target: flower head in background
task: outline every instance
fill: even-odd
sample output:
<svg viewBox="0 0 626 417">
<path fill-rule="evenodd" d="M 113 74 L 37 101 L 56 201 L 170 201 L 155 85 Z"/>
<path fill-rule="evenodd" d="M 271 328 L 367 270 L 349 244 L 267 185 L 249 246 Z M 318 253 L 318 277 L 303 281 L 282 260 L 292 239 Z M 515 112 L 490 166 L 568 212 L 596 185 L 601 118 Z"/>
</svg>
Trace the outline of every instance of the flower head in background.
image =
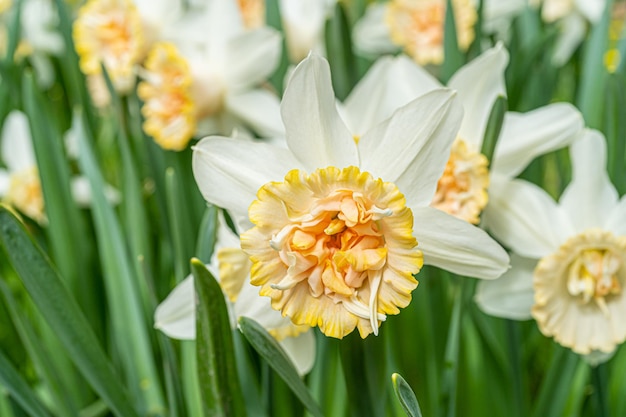
<svg viewBox="0 0 626 417">
<path fill-rule="evenodd" d="M 572 105 L 564 103 L 552 104 L 524 114 L 512 112 L 506 112 L 503 127 L 493 157 L 493 162 L 480 153 L 488 120 L 493 106 L 498 96 L 506 96 L 504 72 L 508 62 L 508 53 L 499 43 L 461 68 L 451 78 L 447 86 L 455 89 L 465 110 L 464 116 L 450 153 L 448 161 L 432 201 L 432 206 L 474 224 L 479 222 L 482 210 L 488 218 L 488 195 L 490 182 L 516 177 L 535 157 L 570 144 L 583 129 L 582 116 Z M 343 104 L 343 112 L 353 132 L 358 133 L 390 116 L 397 108 L 426 93 L 442 87 L 440 83 L 427 72 L 403 55 L 394 58 L 385 57 L 378 60 L 353 91 Z"/>
<path fill-rule="evenodd" d="M 235 2 L 224 0 L 212 0 L 200 11 L 193 11 L 174 24 L 166 38 L 171 40 L 167 43 L 160 42 L 154 45 L 141 71 L 142 79 L 138 92 L 144 103 L 142 110 L 145 120 L 144 128 L 164 149 L 181 150 L 195 134 L 229 134 L 235 129 L 242 131 L 250 129 L 262 136 L 282 136 L 283 131 L 279 115 L 279 100 L 271 91 L 258 87 L 275 71 L 280 55 L 280 36 L 275 30 L 265 27 L 248 30 L 244 27 L 241 13 Z"/>
<path fill-rule="evenodd" d="M 511 270 L 498 280 L 479 284 L 476 299 L 479 306 L 489 314 L 519 320 L 534 318 L 544 335 L 554 337 L 555 341 L 581 355 L 592 363 L 606 360 L 626 338 L 626 292 L 626 198 L 620 199 L 606 172 L 606 143 L 602 135 L 595 131 L 588 131 L 570 146 L 573 178 L 557 203 L 540 188 L 521 179 L 502 184 L 492 200 L 494 212 L 489 224 L 492 233 L 513 251 Z"/>
<path fill-rule="evenodd" d="M 536 6 L 541 5 L 541 10 L 542 18 L 545 22 L 558 24 L 560 34 L 557 40 L 554 52 L 553 59 L 554 64 L 558 65 L 562 65 L 566 63 L 584 39 L 587 32 L 587 27 L 589 23 L 594 24 L 598 23 L 606 6 L 606 0 L 531 0 L 530 4 Z"/>
<path fill-rule="evenodd" d="M 322 55 L 325 55 L 324 34 L 324 29 L 327 18 L 332 11 L 337 0 L 281 0 L 279 3 L 287 50 L 290 62 L 297 64 L 308 55 L 311 50 Z"/>
<path fill-rule="evenodd" d="M 378 3 L 370 6 L 362 20 L 355 25 L 354 32 L 356 47 L 366 53 L 383 53 L 390 52 L 396 49 L 401 49 L 415 60 L 419 65 L 433 64 L 437 65 L 443 63 L 444 53 L 444 30 L 446 10 L 446 0 L 390 0 L 384 3 Z M 477 20 L 476 5 L 470 0 L 452 0 L 458 44 L 461 50 L 466 50 L 474 39 L 474 26 Z"/>
<path fill-rule="evenodd" d="M 34 152 L 32 145 L 28 120 L 24 114 L 18 111 L 13 111 L 6 118 L 2 129 L 1 142 L 2 157 L 7 166 L 8 170 L 0 170 L 0 194 L 6 202 L 40 224 L 47 224 L 47 219 L 44 207 L 44 200 Z"/>
<path fill-rule="evenodd" d="M 246 254 L 240 249 L 238 236 L 229 229 L 221 212 L 218 219 L 216 246 L 208 269 L 218 280 L 227 300 L 232 326 L 236 327 L 237 319 L 242 316 L 249 317 L 260 323 L 278 341 L 292 361 L 301 375 L 308 373 L 313 365 L 315 357 L 315 339 L 312 330 L 305 326 L 296 326 L 287 318 L 282 317 L 276 310 L 272 309 L 268 298 L 258 296 L 258 289 L 250 284 L 249 279 L 251 263 Z M 195 339 L 195 298 L 193 276 L 189 276 L 179 284 L 157 308 L 155 312 L 155 327 L 170 337 L 178 339 Z"/>
<path fill-rule="evenodd" d="M 388 314 L 396 314 L 409 303 L 417 282 L 413 276 L 425 262 L 465 275 L 495 279 L 509 266 L 506 252 L 483 231 L 429 206 L 463 113 L 453 93 L 447 90 L 435 91 L 397 110 L 393 116 L 363 133 L 357 142 L 337 111 L 327 61 L 313 54 L 298 65 L 286 89 L 281 107 L 288 148 L 219 137 L 207 137 L 194 148 L 193 165 L 194 177 L 205 199 L 228 210 L 242 231 L 242 247 L 252 261 L 251 282 L 272 299 L 272 306 L 291 318 L 295 324 L 317 326 L 328 336 L 340 338 L 358 328 L 362 337 L 375 333 Z"/>
</svg>

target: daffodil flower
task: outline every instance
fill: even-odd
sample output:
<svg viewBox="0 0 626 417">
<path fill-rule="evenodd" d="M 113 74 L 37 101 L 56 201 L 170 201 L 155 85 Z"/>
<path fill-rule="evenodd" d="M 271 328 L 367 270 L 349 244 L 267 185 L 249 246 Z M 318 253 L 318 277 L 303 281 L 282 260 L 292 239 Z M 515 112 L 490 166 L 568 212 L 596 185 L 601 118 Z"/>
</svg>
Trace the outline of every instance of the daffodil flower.
<svg viewBox="0 0 626 417">
<path fill-rule="evenodd" d="M 327 60 L 312 54 L 298 65 L 287 86 L 281 106 L 288 148 L 221 137 L 204 138 L 193 150 L 193 176 L 206 200 L 229 211 L 242 231 L 241 246 L 252 261 L 251 284 L 261 287 L 260 294 L 271 298 L 273 307 L 299 325 L 319 326 L 326 335 L 340 338 L 358 328 L 362 337 L 375 333 L 388 314 L 399 314 L 399 309 L 408 305 L 417 283 L 414 277 L 424 262 L 464 275 L 495 279 L 508 268 L 508 257 L 503 249 L 482 230 L 429 206 L 462 118 L 462 109 L 451 90 L 436 90 L 397 110 L 393 116 L 364 133 L 357 142 L 337 111 Z"/>
<path fill-rule="evenodd" d="M 2 159 L 8 169 L 0 169 L 0 196 L 6 202 L 42 225 L 47 224 L 42 188 L 31 137 L 29 124 L 26 115 L 19 111 L 13 111 L 6 118 L 2 129 L 1 140 Z M 77 176 L 72 178 L 70 184 L 73 197 L 76 202 L 82 206 L 88 206 L 91 201 L 91 189 L 86 178 Z M 112 187 L 108 185 L 104 192 L 110 202 L 115 203 L 119 201 L 119 193 Z"/>
<path fill-rule="evenodd" d="M 279 2 L 282 22 L 285 35 L 287 50 L 290 62 L 294 63 L 298 63 L 307 56 L 310 50 L 320 54 L 324 54 L 324 25 L 337 0 L 282 0 Z"/>
<path fill-rule="evenodd" d="M 517 176 L 536 157 L 569 144 L 582 132 L 583 126 L 582 116 L 572 105 L 565 103 L 552 104 L 527 113 L 507 112 L 491 165 L 489 161 L 480 153 L 487 123 L 493 105 L 498 95 L 506 96 L 504 77 L 504 71 L 508 63 L 508 52 L 498 44 L 461 68 L 450 79 L 448 87 L 455 89 L 465 110 L 464 116 L 445 169 L 432 202 L 433 206 L 477 225 L 484 208 L 483 220 L 489 221 L 488 193 L 490 181 Z M 440 83 L 426 71 L 404 56 L 384 57 L 375 63 L 344 103 L 343 112 L 355 135 L 391 115 L 393 111 L 416 97 L 441 87 Z"/>
<path fill-rule="evenodd" d="M 476 296 L 477 303 L 488 314 L 518 320 L 535 319 L 542 333 L 594 363 L 605 360 L 626 338 L 626 294 L 623 290 L 626 283 L 626 198 L 620 199 L 606 172 L 606 142 L 600 133 L 589 130 L 578 140 L 572 144 L 570 150 L 574 177 L 557 204 L 545 191 L 535 185 L 521 180 L 500 183 L 491 203 L 495 207 L 490 222 L 490 231 L 514 252 L 511 258 L 512 268 L 497 281 L 479 283 Z"/>
<path fill-rule="evenodd" d="M 555 22 L 559 26 L 560 34 L 557 40 L 553 57 L 554 64 L 562 65 L 569 60 L 576 49 L 584 39 L 587 32 L 588 23 L 594 24 L 598 23 L 606 6 L 606 0 L 531 0 L 531 4 L 537 6 L 541 5 L 541 9 L 542 19 L 549 23 Z"/>
<path fill-rule="evenodd" d="M 220 213 L 218 217 L 217 236 L 215 250 L 208 268 L 216 279 L 218 279 L 226 297 L 232 326 L 236 327 L 237 319 L 242 316 L 256 320 L 274 336 L 294 364 L 301 376 L 308 373 L 313 365 L 315 357 L 315 338 L 312 330 L 304 326 L 296 326 L 287 318 L 282 317 L 279 312 L 271 308 L 269 299 L 258 296 L 258 289 L 250 284 L 249 279 L 251 263 L 246 254 L 241 250 L 238 236 L 229 229 Z M 153 326 L 172 338 L 187 340 L 195 339 L 195 297 L 193 276 L 189 276 L 180 283 L 156 309 Z"/>
<path fill-rule="evenodd" d="M 244 27 L 240 11 L 234 1 L 215 0 L 208 3 L 204 10 L 196 11 L 182 19 L 171 30 L 167 43 L 156 43 L 151 51 L 142 71 L 142 80 L 138 93 L 145 103 L 142 112 L 146 120 L 143 128 L 165 149 L 179 150 L 184 148 L 194 134 L 226 134 L 235 129 L 242 130 L 251 129 L 261 136 L 283 135 L 279 114 L 279 99 L 271 91 L 258 87 L 275 71 L 280 55 L 280 35 L 273 29 L 266 27 L 250 30 Z"/>
<path fill-rule="evenodd" d="M 376 55 L 394 52 L 401 49 L 415 60 L 419 65 L 433 64 L 437 65 L 442 63 L 444 58 L 444 49 L 443 44 L 446 9 L 446 0 L 389 0 L 382 3 L 374 3 L 369 6 L 363 18 L 357 22 L 354 28 L 354 37 L 356 49 L 362 53 Z M 472 0 L 452 0 L 454 13 L 458 44 L 461 49 L 466 50 L 475 38 L 474 27 L 477 20 L 477 8 Z"/>
</svg>

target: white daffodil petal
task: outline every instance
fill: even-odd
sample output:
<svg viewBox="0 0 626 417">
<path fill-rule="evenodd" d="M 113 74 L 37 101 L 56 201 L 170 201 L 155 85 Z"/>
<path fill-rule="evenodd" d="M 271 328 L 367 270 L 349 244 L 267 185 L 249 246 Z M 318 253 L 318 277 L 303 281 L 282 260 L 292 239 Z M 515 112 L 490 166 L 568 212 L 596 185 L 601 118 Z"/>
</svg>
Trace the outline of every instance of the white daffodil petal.
<svg viewBox="0 0 626 417">
<path fill-rule="evenodd" d="M 597 131 L 585 130 L 584 135 L 574 142 L 570 147 L 570 153 L 572 164 L 572 181 L 564 191 L 559 202 L 560 206 L 567 212 L 577 230 L 581 232 L 589 228 L 602 226 L 617 204 L 618 200 L 618 194 L 611 182 L 606 171 L 606 142 L 603 136 Z"/>
<path fill-rule="evenodd" d="M 414 218 L 414 234 L 418 242 L 418 247 L 423 253 L 425 263 L 465 276 L 488 279 L 493 279 L 502 275 L 509 266 L 509 257 L 504 249 L 499 245 L 484 231 L 466 222 L 439 210 L 429 207 L 420 207 L 413 210 Z"/>
<path fill-rule="evenodd" d="M 624 196 L 614 208 L 612 212 L 606 221 L 605 226 L 606 230 L 610 231 L 614 234 L 620 236 L 626 236 L 626 196 Z"/>
<path fill-rule="evenodd" d="M 437 182 L 443 171 L 449 156 L 451 144 L 455 138 L 461 121 L 463 112 L 459 102 L 451 90 L 441 89 L 429 93 L 413 101 L 395 112 L 391 118 L 365 134 L 359 143 L 361 158 L 361 167 L 375 176 L 395 183 L 405 195 L 409 207 L 425 206 L 430 204 L 436 188 Z"/>
<path fill-rule="evenodd" d="M 517 176 L 535 157 L 568 145 L 579 136 L 582 131 L 584 124 L 581 114 L 575 107 L 567 103 L 555 103 L 524 114 L 509 112 L 505 115 L 504 123 L 500 137 L 495 150 L 492 172 L 511 178 Z"/>
<path fill-rule="evenodd" d="M 539 259 L 555 251 L 574 231 L 567 215 L 546 192 L 534 184 L 521 180 L 502 181 L 493 181 L 490 190 L 490 201 L 483 214 L 487 219 L 487 223 L 489 230 L 497 239 L 517 253 L 526 257 Z"/>
<path fill-rule="evenodd" d="M 450 88 L 455 89 L 464 107 L 465 113 L 459 132 L 459 136 L 470 143 L 474 143 L 480 149 L 486 126 L 493 105 L 498 95 L 506 96 L 504 73 L 509 60 L 508 53 L 500 42 L 495 47 L 491 48 L 463 67 L 453 75 L 448 84 Z"/>
<path fill-rule="evenodd" d="M 533 259 L 523 258 L 511 253 L 511 268 L 499 278 L 491 281 L 480 281 L 478 284 L 475 297 L 475 301 L 480 308 L 486 313 L 493 316 L 517 320 L 527 320 L 532 318 L 531 313 L 531 308 L 534 303 L 533 276 L 533 272 L 538 260 Z"/>
<path fill-rule="evenodd" d="M 346 121 L 353 134 L 360 137 L 366 132 L 392 115 L 395 110 L 422 95 L 441 87 L 440 83 L 425 70 L 416 64 L 405 55 L 394 57 L 387 56 L 378 59 L 359 83 L 355 87 L 344 102 Z"/>
<path fill-rule="evenodd" d="M 270 76 L 278 66 L 281 52 L 281 39 L 280 35 L 276 30 L 266 27 L 247 31 L 229 41 L 226 53 L 226 59 L 228 70 L 226 74 L 229 86 L 234 89 L 247 89 L 259 84 Z"/>
<path fill-rule="evenodd" d="M 6 165 L 10 171 L 14 172 L 19 171 L 33 167 L 36 163 L 35 155 L 31 139 L 30 129 L 28 120 L 25 114 L 19 111 L 12 111 L 5 119 L 1 136 L 2 156 Z"/>
<path fill-rule="evenodd" d="M 91 186 L 87 178 L 82 176 L 79 176 L 71 178 L 70 185 L 73 198 L 78 205 L 82 207 L 88 207 L 91 203 L 93 199 L 92 197 Z M 119 204 L 121 197 L 119 191 L 110 185 L 105 183 L 105 189 L 104 191 L 105 197 L 110 204 Z"/>
<path fill-rule="evenodd" d="M 310 330 L 296 337 L 288 337 L 278 342 L 293 363 L 300 376 L 306 375 L 312 368 L 315 362 L 316 348 L 315 336 L 314 331 Z"/>
<path fill-rule="evenodd" d="M 389 26 L 385 23 L 385 16 L 388 5 L 381 3 L 374 3 L 368 7 L 364 15 L 355 25 L 353 29 L 353 40 L 356 51 L 365 55 L 375 55 L 395 52 L 400 48 L 392 42 L 389 30 Z"/>
<path fill-rule="evenodd" d="M 202 139 L 194 148 L 192 166 L 195 180 L 202 194 L 207 201 L 220 207 L 227 209 L 234 217 L 238 224 L 248 218 L 248 208 L 251 202 L 255 200 L 258 189 L 264 184 L 270 181 L 282 179 L 289 170 L 300 166 L 288 150 L 261 143 L 215 136 Z"/>
<path fill-rule="evenodd" d="M 355 143 L 351 134 L 340 117 L 336 107 L 334 93 L 332 88 L 329 64 L 326 60 L 315 54 L 311 54 L 296 67 L 285 91 L 281 107 L 282 118 L 284 122 L 288 146 L 304 167 L 310 172 L 317 168 L 331 165 L 337 167 L 358 166 L 359 162 Z"/>
<path fill-rule="evenodd" d="M 225 105 L 228 110 L 250 127 L 261 137 L 268 137 L 285 136 L 284 127 L 280 115 L 280 100 L 272 93 L 266 90 L 260 89 L 255 89 L 240 93 L 227 95 Z"/>
<path fill-rule="evenodd" d="M 173 338 L 187 340 L 195 339 L 196 330 L 195 313 L 195 293 L 193 277 L 188 277 L 175 287 L 162 303 L 156 308 L 154 318 L 154 327 L 160 330 L 168 336 Z"/>
<path fill-rule="evenodd" d="M 586 31 L 586 23 L 583 17 L 577 13 L 572 13 L 560 20 L 559 25 L 560 33 L 555 44 L 552 61 L 555 66 L 562 66 L 570 59 L 577 48 L 581 43 L 585 37 Z"/>
<path fill-rule="evenodd" d="M 576 7 L 590 22 L 595 24 L 599 21 L 606 6 L 606 0 L 574 0 Z"/>
</svg>

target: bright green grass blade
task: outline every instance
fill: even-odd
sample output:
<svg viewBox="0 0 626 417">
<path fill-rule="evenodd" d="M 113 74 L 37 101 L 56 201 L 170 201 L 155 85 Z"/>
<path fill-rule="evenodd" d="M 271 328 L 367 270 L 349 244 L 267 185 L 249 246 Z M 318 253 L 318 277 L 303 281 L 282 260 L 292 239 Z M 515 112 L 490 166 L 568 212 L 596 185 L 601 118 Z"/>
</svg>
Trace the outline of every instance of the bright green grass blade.
<svg viewBox="0 0 626 417">
<path fill-rule="evenodd" d="M 239 327 L 252 346 L 267 362 L 277 374 L 281 377 L 311 414 L 316 417 L 321 417 L 323 414 L 304 383 L 300 378 L 290 360 L 277 342 L 262 326 L 252 319 L 245 317 L 239 317 Z"/>
<path fill-rule="evenodd" d="M 72 417 L 76 415 L 78 408 L 70 394 L 70 389 L 75 387 L 69 387 L 65 385 L 63 379 L 59 377 L 62 372 L 67 372 L 67 369 L 59 369 L 59 364 L 46 351 L 51 347 L 42 343 L 35 331 L 30 322 L 25 319 L 25 312 L 19 307 L 7 285 L 3 280 L 0 280 L 0 291 L 4 299 L 14 325 L 20 337 L 22 344 L 30 359 L 31 359 L 41 378 L 45 383 L 53 399 L 56 413 L 59 417 L 63 416 Z"/>
<path fill-rule="evenodd" d="M 79 147 L 79 166 L 87 177 L 91 186 L 93 202 L 92 209 L 97 239 L 105 277 L 104 281 L 113 328 L 115 344 L 119 350 L 120 356 L 129 381 L 130 388 L 139 404 L 144 405 L 146 414 L 161 414 L 165 407 L 147 328 L 146 319 L 144 315 L 138 288 L 137 277 L 129 259 L 123 232 L 113 209 L 104 194 L 104 182 L 88 138 L 89 133 L 85 129 L 83 123 L 79 122 L 78 128 L 80 140 Z"/>
<path fill-rule="evenodd" d="M 356 58 L 353 53 L 352 48 L 351 30 L 349 24 L 345 8 L 342 2 L 337 2 L 332 17 L 327 20 L 325 27 L 325 41 L 327 52 L 327 56 L 331 70 L 332 76 L 332 82 L 336 97 L 340 100 L 344 100 L 352 90 L 356 82 Z"/>
<path fill-rule="evenodd" d="M 451 77 L 464 63 L 464 58 L 463 54 L 459 49 L 454 12 L 452 0 L 447 0 L 444 27 L 444 62 L 442 63 L 441 72 L 442 81 L 446 83 Z"/>
<path fill-rule="evenodd" d="M 392 381 L 394 390 L 404 410 L 409 417 L 422 417 L 422 416 L 418 401 L 412 389 L 402 376 L 397 373 L 392 373 Z"/>
<path fill-rule="evenodd" d="M 0 385 L 2 385 L 8 390 L 10 394 L 23 409 L 32 417 L 49 417 L 51 416 L 22 377 L 0 350 Z"/>
<path fill-rule="evenodd" d="M 194 258 L 191 262 L 191 267 L 194 278 L 194 284 L 198 300 L 196 311 L 196 342 L 197 368 L 200 386 L 203 409 L 205 417 L 233 417 L 246 416 L 246 413 L 235 362 L 233 341 L 229 315 L 224 297 L 221 288 L 215 279 L 200 260 Z"/>
<path fill-rule="evenodd" d="M 507 101 L 506 97 L 498 96 L 492 107 L 486 127 L 482 145 L 481 152 L 486 157 L 490 165 L 493 165 L 493 156 L 503 124 L 505 114 L 507 110 Z"/>
<path fill-rule="evenodd" d="M 34 302 L 51 327 L 55 331 L 74 363 L 94 389 L 117 415 L 127 417 L 137 416 L 126 393 L 120 385 L 119 380 L 105 354 L 83 314 L 40 248 L 35 244 L 19 220 L 5 206 L 0 206 L 0 241 L 4 247 L 15 269 Z"/>
</svg>

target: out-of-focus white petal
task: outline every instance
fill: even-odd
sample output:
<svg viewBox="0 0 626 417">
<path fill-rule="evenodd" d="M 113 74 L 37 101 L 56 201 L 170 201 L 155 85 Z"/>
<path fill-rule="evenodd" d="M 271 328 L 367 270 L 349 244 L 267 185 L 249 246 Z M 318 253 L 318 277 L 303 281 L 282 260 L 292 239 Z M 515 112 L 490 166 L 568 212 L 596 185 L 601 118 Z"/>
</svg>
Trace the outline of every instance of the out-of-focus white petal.
<svg viewBox="0 0 626 417">
<path fill-rule="evenodd" d="M 499 278 L 491 281 L 480 281 L 478 284 L 475 297 L 475 301 L 481 309 L 486 313 L 493 316 L 517 320 L 527 320 L 532 318 L 531 313 L 531 308 L 534 303 L 533 276 L 533 272 L 538 260 L 525 258 L 511 253 L 511 268 Z"/>
<path fill-rule="evenodd" d="M 576 233 L 566 214 L 546 192 L 534 184 L 521 180 L 510 181 L 496 181 L 490 188 L 490 201 L 482 215 L 487 217 L 487 224 L 490 231 L 496 238 L 521 256 L 538 259 L 554 252 L 569 237 Z"/>
<path fill-rule="evenodd" d="M 359 137 L 378 124 L 392 115 L 394 111 L 420 96 L 441 87 L 441 85 L 435 78 L 405 55 L 400 55 L 396 57 L 385 56 L 378 59 L 352 91 L 345 101 L 345 120 L 352 133 Z"/>
<path fill-rule="evenodd" d="M 618 194 L 606 171 L 606 141 L 600 132 L 593 130 L 585 130 L 585 133 L 570 146 L 570 153 L 572 164 L 572 181 L 564 191 L 559 202 L 560 206 L 567 212 L 577 231 L 581 232 L 589 228 L 603 226 L 617 204 L 618 200 Z"/>
<path fill-rule="evenodd" d="M 455 139 L 463 112 L 459 102 L 451 90 L 441 89 L 429 93 L 413 101 L 395 112 L 392 117 L 367 133 L 359 142 L 359 151 L 361 155 L 361 168 L 386 181 L 394 182 L 405 196 L 409 207 L 425 206 L 431 203 L 439 179 L 449 157 L 451 143 Z"/>
<path fill-rule="evenodd" d="M 8 192 L 10 185 L 10 177 L 9 173 L 5 170 L 4 169 L 0 169 L 0 197 L 1 197 L 5 196 Z"/>
<path fill-rule="evenodd" d="M 559 21 L 560 33 L 555 45 L 552 60 L 553 64 L 557 66 L 562 66 L 569 60 L 578 46 L 580 45 L 584 38 L 586 33 L 586 23 L 582 16 L 576 13 L 572 13 Z"/>
<path fill-rule="evenodd" d="M 583 129 L 584 123 L 580 113 L 573 105 L 566 103 L 554 103 L 523 114 L 510 112 L 506 113 L 502 130 L 495 151 L 492 172 L 511 178 L 517 176 L 536 157 L 568 145 L 579 136 Z"/>
<path fill-rule="evenodd" d="M 154 327 L 160 330 L 168 336 L 173 338 L 187 340 L 195 339 L 196 330 L 195 313 L 195 293 L 193 277 L 189 276 L 176 286 L 161 304 L 156 308 L 154 318 Z"/>
<path fill-rule="evenodd" d="M 315 362 L 316 348 L 315 335 L 312 329 L 296 337 L 288 337 L 283 339 L 279 343 L 293 363 L 300 376 L 306 375 L 312 368 Z"/>
<path fill-rule="evenodd" d="M 387 9 L 387 5 L 382 3 L 374 3 L 367 8 L 364 15 L 355 25 L 353 29 L 353 40 L 355 48 L 357 52 L 365 55 L 375 55 L 395 52 L 400 48 L 392 42 L 390 36 L 389 28 L 385 21 L 385 14 Z"/>
<path fill-rule="evenodd" d="M 430 207 L 421 207 L 413 209 L 414 219 L 414 234 L 418 242 L 418 247 L 423 253 L 425 263 L 465 276 L 488 279 L 493 279 L 502 275 L 509 266 L 509 257 L 504 249 L 499 245 L 483 230 L 444 212 Z"/>
<path fill-rule="evenodd" d="M 12 111 L 5 119 L 1 137 L 2 145 L 2 156 L 8 169 L 13 172 L 31 168 L 36 165 L 36 161 L 33 146 L 31 141 L 31 137 L 29 123 L 25 114 L 19 111 Z"/>
<path fill-rule="evenodd" d="M 62 36 L 56 29 L 59 23 L 58 13 L 52 2 L 45 0 L 30 0 L 22 2 L 23 4 L 20 18 L 21 22 L 21 36 L 34 50 L 46 53 L 60 55 L 64 50 L 64 44 Z"/>
<path fill-rule="evenodd" d="M 285 91 L 281 107 L 282 118 L 284 122 L 288 146 L 304 167 L 310 172 L 320 167 L 335 166 L 340 168 L 359 165 L 355 141 L 340 117 L 336 107 L 334 92 L 332 88 L 330 69 L 327 61 L 316 54 L 312 54 L 296 67 Z"/>
<path fill-rule="evenodd" d="M 496 46 L 486 51 L 478 57 L 460 69 L 453 75 L 448 84 L 449 87 L 456 90 L 465 111 L 465 115 L 459 131 L 459 136 L 470 143 L 474 143 L 480 150 L 486 126 L 493 105 L 498 95 L 506 96 L 504 73 L 509 60 L 508 53 L 500 42 Z"/>
<path fill-rule="evenodd" d="M 284 33 L 285 33 L 287 50 L 289 54 L 289 58 L 291 62 L 296 63 L 305 58 L 310 51 L 321 53 L 323 32 L 324 26 L 330 7 L 329 1 L 321 0 L 281 0 L 279 4 Z"/>
<path fill-rule="evenodd" d="M 91 203 L 93 199 L 92 196 L 91 187 L 90 183 L 86 177 L 78 176 L 71 179 L 70 185 L 73 198 L 79 206 L 88 207 Z M 120 203 L 121 197 L 119 191 L 110 185 L 106 183 L 104 193 L 108 202 L 115 205 Z"/>
<path fill-rule="evenodd" d="M 275 70 L 279 63 L 281 48 L 281 39 L 280 35 L 276 30 L 266 27 L 244 32 L 230 40 L 226 51 L 227 73 L 225 74 L 229 88 L 237 90 L 247 89 L 257 85 L 268 78 Z"/>
<path fill-rule="evenodd" d="M 227 95 L 225 99 L 225 105 L 229 112 L 230 112 L 255 131 L 260 137 L 269 137 L 284 136 L 284 126 L 280 114 L 280 102 L 276 95 L 266 90 L 260 89 L 255 89 L 244 92 Z"/>
<path fill-rule="evenodd" d="M 622 236 L 626 236 L 626 196 L 624 196 L 614 208 L 612 212 L 609 216 L 605 223 L 604 228 L 609 231 L 616 235 Z"/>
<path fill-rule="evenodd" d="M 576 7 L 591 23 L 595 24 L 599 21 L 606 6 L 606 0 L 574 0 Z"/>
<path fill-rule="evenodd" d="M 262 143 L 215 136 L 202 139 L 194 148 L 192 166 L 195 180 L 204 198 L 211 203 L 228 210 L 238 225 L 246 224 L 248 217 L 247 211 L 249 206 L 256 198 L 256 193 L 262 185 L 270 181 L 282 180 L 289 170 L 301 167 L 288 150 Z"/>
</svg>

